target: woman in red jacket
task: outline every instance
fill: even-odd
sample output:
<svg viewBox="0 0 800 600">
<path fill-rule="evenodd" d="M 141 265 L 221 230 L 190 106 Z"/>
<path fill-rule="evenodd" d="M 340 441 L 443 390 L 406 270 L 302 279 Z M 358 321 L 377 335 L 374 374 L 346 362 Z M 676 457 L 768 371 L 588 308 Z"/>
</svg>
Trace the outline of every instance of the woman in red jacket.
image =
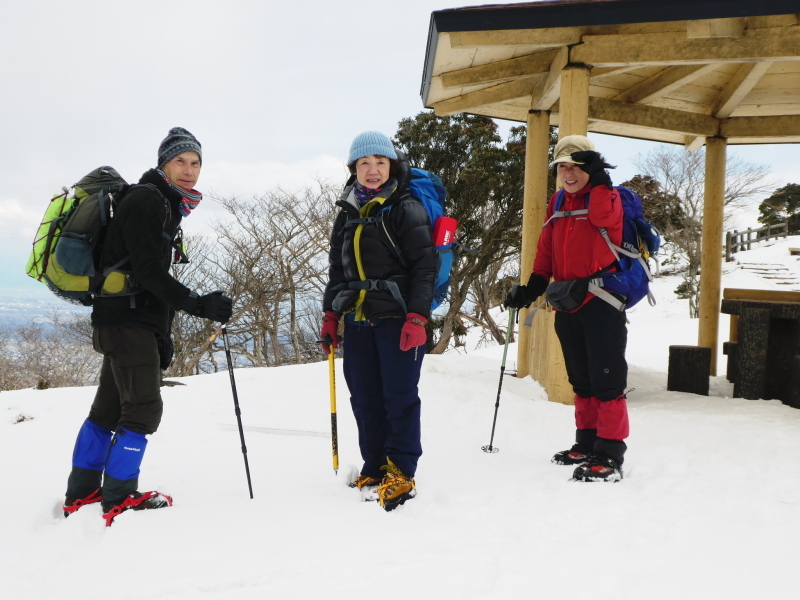
<svg viewBox="0 0 800 600">
<path fill-rule="evenodd" d="M 515 308 L 527 307 L 547 290 L 550 303 L 556 308 L 555 327 L 562 349 L 569 379 L 575 393 L 576 440 L 571 449 L 559 452 L 551 458 L 555 464 L 576 466 L 573 478 L 584 481 L 620 481 L 623 476 L 622 468 L 629 428 L 625 391 L 627 383 L 627 363 L 625 357 L 627 334 L 625 313 L 585 289 L 587 281 L 603 272 L 617 270 L 615 256 L 600 231 L 604 227 L 612 243 L 620 245 L 622 240 L 623 210 L 619 194 L 613 187 L 606 168 L 610 167 L 585 135 L 566 136 L 557 143 L 553 164 L 564 189 L 551 196 L 531 275 L 527 284 L 518 286 L 506 297 L 505 306 Z"/>
</svg>

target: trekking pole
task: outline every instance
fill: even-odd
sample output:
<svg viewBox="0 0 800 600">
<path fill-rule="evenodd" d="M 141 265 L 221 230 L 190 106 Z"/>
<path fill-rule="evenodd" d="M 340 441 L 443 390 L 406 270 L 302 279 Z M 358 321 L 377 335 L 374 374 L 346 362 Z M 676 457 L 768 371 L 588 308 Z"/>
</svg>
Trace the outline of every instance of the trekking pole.
<svg viewBox="0 0 800 600">
<path fill-rule="evenodd" d="M 250 498 L 253 499 L 253 494 L 249 467 L 241 417 L 241 413 L 238 401 L 238 397 L 234 378 L 233 363 L 231 355 L 228 335 L 226 326 L 224 323 L 221 328 L 224 344 L 232 390 L 233 397 L 239 432 L 242 446 L 242 450 L 249 488 Z"/>
<path fill-rule="evenodd" d="M 503 356 L 501 366 L 499 383 L 494 415 L 490 444 L 487 446 L 482 446 L 482 451 L 489 453 L 495 453 L 499 452 L 499 448 L 492 446 L 495 432 L 496 421 L 498 412 L 503 381 L 507 354 L 510 338 L 514 323 L 515 308 L 509 308 L 509 316 Z"/>
<path fill-rule="evenodd" d="M 335 474 L 338 475 L 339 462 L 338 455 L 338 431 L 336 401 L 335 376 L 335 368 L 333 347 L 331 346 L 328 360 L 329 364 L 330 398 L 331 402 L 331 429 L 332 451 L 332 461 Z"/>
<path fill-rule="evenodd" d="M 328 358 L 331 413 L 331 431 L 332 453 L 332 461 L 335 474 L 338 475 L 339 462 L 338 457 L 338 431 L 336 401 L 334 353 L 331 337 L 327 335 L 316 340 L 319 344 L 327 344 L 329 348 Z"/>
<path fill-rule="evenodd" d="M 331 450 L 333 457 L 333 471 L 337 476 L 339 473 L 339 427 L 336 422 L 336 368 L 333 362 L 333 341 L 329 335 L 317 339 L 317 344 L 327 344 L 330 351 L 328 354 L 328 379 L 331 391 Z"/>
</svg>

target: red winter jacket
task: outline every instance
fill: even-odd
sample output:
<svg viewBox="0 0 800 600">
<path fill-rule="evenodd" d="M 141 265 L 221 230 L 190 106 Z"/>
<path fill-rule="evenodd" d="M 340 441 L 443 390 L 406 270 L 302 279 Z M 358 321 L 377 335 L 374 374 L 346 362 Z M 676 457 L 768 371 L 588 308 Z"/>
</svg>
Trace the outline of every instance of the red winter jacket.
<svg viewBox="0 0 800 600">
<path fill-rule="evenodd" d="M 574 194 L 566 193 L 560 211 L 590 209 L 588 214 L 556 218 L 545 225 L 539 241 L 532 271 L 547 280 L 562 281 L 586 277 L 612 264 L 615 260 L 615 256 L 600 233 L 599 228 L 605 227 L 612 242 L 621 246 L 623 226 L 623 209 L 617 190 L 609 190 L 604 184 L 592 188 L 588 185 Z M 547 220 L 552 216 L 558 191 L 549 200 L 547 212 Z M 588 294 L 584 304 L 594 295 Z"/>
</svg>

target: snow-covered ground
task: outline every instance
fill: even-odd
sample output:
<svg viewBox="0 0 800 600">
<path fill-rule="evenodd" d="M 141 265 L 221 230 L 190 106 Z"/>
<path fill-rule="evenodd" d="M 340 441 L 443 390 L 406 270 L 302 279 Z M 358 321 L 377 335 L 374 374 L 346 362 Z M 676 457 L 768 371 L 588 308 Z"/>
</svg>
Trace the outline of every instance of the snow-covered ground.
<svg viewBox="0 0 800 600">
<path fill-rule="evenodd" d="M 142 468 L 141 489 L 158 489 L 175 497 L 172 509 L 122 514 L 108 530 L 95 504 L 65 520 L 59 517 L 74 438 L 94 395 L 91 388 L 16 391 L 0 393 L 0 541 L 0 597 L 4 599 L 144 599 L 385 598 L 702 599 L 796 598 L 797 539 L 800 535 L 800 484 L 794 459 L 800 455 L 800 412 L 775 401 L 731 399 L 732 385 L 722 377 L 713 378 L 710 397 L 666 392 L 668 345 L 696 343 L 697 321 L 688 320 L 686 304 L 672 293 L 679 279 L 667 277 L 656 282 L 657 308 L 641 305 L 630 312 L 629 345 L 631 434 L 624 481 L 616 485 L 570 483 L 571 468 L 551 465 L 550 455 L 572 444 L 572 408 L 547 401 L 543 389 L 530 379 L 505 378 L 494 442 L 501 452 L 487 455 L 479 448 L 490 440 L 502 347 L 426 358 L 421 383 L 424 452 L 417 475 L 419 497 L 389 514 L 345 486 L 359 465 L 355 427 L 338 363 L 340 471 L 334 476 L 330 456 L 327 363 L 236 372 L 255 498 L 249 499 L 228 373 L 183 378 L 184 386 L 164 388 L 165 414 L 161 429 L 151 440 Z M 800 245 L 800 237 L 738 255 L 738 261 L 779 264 L 800 275 L 800 264 L 787 250 Z M 724 270 L 726 287 L 792 289 L 728 262 Z M 727 338 L 727 317 L 722 316 L 720 339 Z M 516 348 L 510 348 L 508 367 L 514 369 Z"/>
</svg>

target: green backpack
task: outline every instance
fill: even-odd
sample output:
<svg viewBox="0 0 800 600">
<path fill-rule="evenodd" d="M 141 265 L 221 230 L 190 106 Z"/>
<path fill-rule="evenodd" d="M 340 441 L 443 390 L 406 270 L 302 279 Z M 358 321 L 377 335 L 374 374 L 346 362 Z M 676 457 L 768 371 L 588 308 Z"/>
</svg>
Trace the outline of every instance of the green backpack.
<svg viewBox="0 0 800 600">
<path fill-rule="evenodd" d="M 128 257 L 100 273 L 98 266 L 107 225 L 113 216 L 115 207 L 130 186 L 113 167 L 103 166 L 86 175 L 70 189 L 63 188 L 63 192 L 52 199 L 45 213 L 33 243 L 33 248 L 26 267 L 26 273 L 31 277 L 46 284 L 49 289 L 61 298 L 76 304 L 91 305 L 94 295 L 125 295 L 134 293 L 127 274 L 119 269 L 128 259 Z"/>
</svg>

